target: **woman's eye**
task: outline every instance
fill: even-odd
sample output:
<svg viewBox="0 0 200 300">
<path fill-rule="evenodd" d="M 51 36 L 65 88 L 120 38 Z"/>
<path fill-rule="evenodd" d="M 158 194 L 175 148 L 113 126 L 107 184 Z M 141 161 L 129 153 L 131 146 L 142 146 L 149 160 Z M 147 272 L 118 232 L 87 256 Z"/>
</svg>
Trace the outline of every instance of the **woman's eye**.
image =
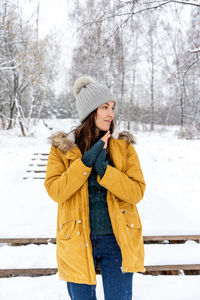
<svg viewBox="0 0 200 300">
<path fill-rule="evenodd" d="M 107 106 L 104 106 L 102 107 L 107 109 Z M 115 110 L 115 107 L 111 108 L 114 110 Z"/>
</svg>

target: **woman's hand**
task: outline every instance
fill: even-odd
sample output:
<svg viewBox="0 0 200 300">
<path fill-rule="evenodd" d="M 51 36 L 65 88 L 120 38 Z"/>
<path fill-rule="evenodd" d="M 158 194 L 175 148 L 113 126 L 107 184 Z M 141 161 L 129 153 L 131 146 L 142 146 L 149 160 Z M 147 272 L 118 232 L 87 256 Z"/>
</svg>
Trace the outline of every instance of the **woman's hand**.
<svg viewBox="0 0 200 300">
<path fill-rule="evenodd" d="M 108 132 L 100 139 L 103 140 L 105 143 L 103 149 L 107 148 L 107 144 L 108 140 L 109 139 L 111 135 L 109 129 Z"/>
</svg>

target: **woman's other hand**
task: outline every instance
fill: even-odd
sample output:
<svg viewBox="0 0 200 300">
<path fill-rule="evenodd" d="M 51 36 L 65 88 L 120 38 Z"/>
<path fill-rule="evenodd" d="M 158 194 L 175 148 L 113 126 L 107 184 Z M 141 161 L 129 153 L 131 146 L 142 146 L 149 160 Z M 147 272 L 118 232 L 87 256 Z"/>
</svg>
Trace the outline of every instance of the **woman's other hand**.
<svg viewBox="0 0 200 300">
<path fill-rule="evenodd" d="M 106 134 L 100 139 L 103 140 L 105 143 L 103 149 L 107 148 L 107 144 L 108 140 L 109 139 L 111 135 L 109 129 L 107 133 L 106 131 Z"/>
</svg>

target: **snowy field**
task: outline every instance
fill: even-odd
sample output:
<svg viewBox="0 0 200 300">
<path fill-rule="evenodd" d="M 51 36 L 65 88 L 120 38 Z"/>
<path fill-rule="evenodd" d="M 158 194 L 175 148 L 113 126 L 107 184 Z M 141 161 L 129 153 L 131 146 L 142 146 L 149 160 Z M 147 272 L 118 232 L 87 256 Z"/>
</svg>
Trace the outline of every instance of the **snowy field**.
<svg viewBox="0 0 200 300">
<path fill-rule="evenodd" d="M 139 211 L 143 227 L 143 235 L 200 234 L 200 220 L 199 216 L 200 204 L 200 187 L 199 183 L 200 173 L 200 140 L 181 140 L 176 137 L 177 127 L 170 127 L 163 131 L 158 128 L 157 132 L 135 132 L 131 130 L 137 141 L 135 148 L 139 156 L 147 187 L 144 198 L 137 206 Z M 50 199 L 43 186 L 43 180 L 22 179 L 34 152 L 49 152 L 50 146 L 47 138 L 54 132 L 58 130 L 68 131 L 78 123 L 72 120 L 49 120 L 48 124 L 53 128 L 52 132 L 41 123 L 36 129 L 34 137 L 21 137 L 19 132 L 13 130 L 8 132 L 0 131 L 0 163 L 1 167 L 0 180 L 1 199 L 0 204 L 0 238 L 31 237 L 55 237 L 57 210 L 57 204 Z M 179 300 L 200 300 L 200 276 L 150 276 L 139 274 L 134 274 L 133 292 L 134 300 L 150 300 L 154 299 Z M 0 279 L 0 300 L 23 299 L 21 300 L 67 299 L 65 282 L 59 280 L 57 275 L 34 278 L 20 277 L 16 278 Z M 0 246 L 0 268 L 56 267 L 56 260 L 55 245 L 50 244 L 46 246 L 37 246 L 33 245 L 18 247 L 9 247 L 5 245 Z M 173 245 L 145 245 L 145 265 L 176 263 L 200 263 L 200 244 L 188 240 L 187 244 Z M 103 300 L 101 277 L 98 276 L 97 294 L 99 300 Z M 126 130 L 121 126 L 120 130 Z"/>
<path fill-rule="evenodd" d="M 192 276 L 155 276 L 143 275 L 136 273 L 133 280 L 133 300 L 200 300 L 199 283 L 199 276 L 196 275 Z M 3 300 L 70 300 L 67 291 L 66 285 L 64 281 L 60 281 L 57 274 L 52 276 L 33 278 L 22 277 L 5 279 L 0 279 L 0 299 Z M 104 300 L 104 298 L 101 277 L 97 275 L 97 300 Z"/>
</svg>

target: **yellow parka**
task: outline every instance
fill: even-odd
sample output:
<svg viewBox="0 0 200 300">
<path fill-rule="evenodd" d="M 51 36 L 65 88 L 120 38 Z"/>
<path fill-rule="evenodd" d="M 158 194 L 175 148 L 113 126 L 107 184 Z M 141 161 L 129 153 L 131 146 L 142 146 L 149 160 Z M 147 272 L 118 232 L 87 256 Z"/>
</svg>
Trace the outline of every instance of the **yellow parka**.
<svg viewBox="0 0 200 300">
<path fill-rule="evenodd" d="M 59 277 L 65 281 L 86 284 L 96 284 L 96 276 L 92 253 L 92 246 L 90 238 L 88 180 L 92 167 L 85 166 L 81 160 L 82 155 L 80 150 L 74 142 L 74 137 L 73 132 L 68 135 L 61 133 L 55 134 L 52 139 L 52 144 L 47 166 L 46 178 L 44 185 L 50 197 L 58 203 L 56 239 L 57 241 L 57 261 Z M 110 155 L 111 159 L 114 163 L 114 167 L 108 165 L 104 175 L 101 179 L 99 173 L 97 176 L 98 183 L 107 189 L 107 202 L 109 214 L 114 234 L 121 251 L 122 257 L 122 272 L 145 272 L 144 263 L 144 248 L 142 232 L 142 226 L 136 205 L 143 197 L 145 189 L 145 183 L 138 156 L 133 145 L 133 137 L 129 132 L 124 131 L 116 135 L 116 130 L 109 139 Z"/>
</svg>

